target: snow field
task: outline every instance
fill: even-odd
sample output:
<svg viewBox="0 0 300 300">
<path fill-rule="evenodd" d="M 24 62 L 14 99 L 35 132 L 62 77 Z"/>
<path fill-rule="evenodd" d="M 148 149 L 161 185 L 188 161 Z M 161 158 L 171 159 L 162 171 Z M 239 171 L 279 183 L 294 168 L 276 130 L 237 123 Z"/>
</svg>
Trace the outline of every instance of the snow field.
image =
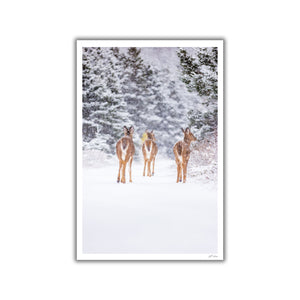
<svg viewBox="0 0 300 300">
<path fill-rule="evenodd" d="M 114 160 L 100 168 L 83 168 L 83 253 L 96 253 L 100 254 L 115 253 L 152 253 L 163 254 L 217 253 L 217 218 L 217 191 L 214 187 L 193 182 L 188 178 L 186 184 L 176 183 L 176 166 L 174 161 L 166 159 L 157 159 L 155 167 L 155 177 L 143 177 L 143 162 L 133 162 L 132 169 L 133 183 L 129 183 L 128 168 L 126 168 L 126 184 L 117 183 L 118 161 Z"/>
</svg>

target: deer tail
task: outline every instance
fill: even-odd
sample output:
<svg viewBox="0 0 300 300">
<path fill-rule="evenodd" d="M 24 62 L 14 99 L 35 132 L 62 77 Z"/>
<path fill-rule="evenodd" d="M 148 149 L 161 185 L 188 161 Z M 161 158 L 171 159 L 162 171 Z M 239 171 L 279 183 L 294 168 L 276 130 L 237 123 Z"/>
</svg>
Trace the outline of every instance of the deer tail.
<svg viewBox="0 0 300 300">
<path fill-rule="evenodd" d="M 145 142 L 147 157 L 148 160 L 150 158 L 150 154 L 152 149 L 152 142 L 148 140 Z"/>
</svg>

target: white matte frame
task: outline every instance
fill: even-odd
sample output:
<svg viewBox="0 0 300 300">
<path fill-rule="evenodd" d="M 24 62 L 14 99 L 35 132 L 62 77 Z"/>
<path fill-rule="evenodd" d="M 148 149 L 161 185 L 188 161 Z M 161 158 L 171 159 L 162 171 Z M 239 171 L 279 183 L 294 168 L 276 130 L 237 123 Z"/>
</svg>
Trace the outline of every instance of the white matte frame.
<svg viewBox="0 0 300 300">
<path fill-rule="evenodd" d="M 223 103 L 224 99 L 223 94 L 223 40 L 77 40 L 77 180 L 77 188 L 76 207 L 77 211 L 76 220 L 77 227 L 76 252 L 76 256 L 77 260 L 214 260 L 218 261 L 223 260 L 224 245 L 223 242 L 223 189 L 223 149 L 224 145 L 223 140 Z M 213 254 L 209 253 L 205 254 L 99 254 L 84 254 L 82 251 L 82 164 L 82 47 L 218 47 L 218 254 Z"/>
</svg>

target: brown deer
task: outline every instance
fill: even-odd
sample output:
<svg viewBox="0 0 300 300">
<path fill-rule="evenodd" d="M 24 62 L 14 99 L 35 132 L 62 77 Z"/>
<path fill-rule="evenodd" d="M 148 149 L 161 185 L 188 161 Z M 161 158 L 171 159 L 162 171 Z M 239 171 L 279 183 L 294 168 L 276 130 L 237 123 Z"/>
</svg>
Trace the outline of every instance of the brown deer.
<svg viewBox="0 0 300 300">
<path fill-rule="evenodd" d="M 191 142 L 196 140 L 195 136 L 191 133 L 190 129 L 188 128 L 187 127 L 185 131 L 182 127 L 183 134 L 184 132 L 184 137 L 183 141 L 179 141 L 174 145 L 173 150 L 175 156 L 175 160 L 177 165 L 177 183 L 182 181 L 182 172 L 183 174 L 183 183 L 187 182 L 186 181 L 187 171 L 187 167 L 190 156 L 190 151 L 191 153 L 190 146 Z"/>
<path fill-rule="evenodd" d="M 122 170 L 121 180 L 121 184 L 126 182 L 125 175 L 126 165 L 128 161 L 129 163 L 129 174 L 130 178 L 129 181 L 132 182 L 131 172 L 131 168 L 134 152 L 135 154 L 135 149 L 133 141 L 133 137 L 134 129 L 132 125 L 129 129 L 125 126 L 123 127 L 124 133 L 124 137 L 123 137 L 117 142 L 116 147 L 116 151 L 119 161 L 119 168 L 117 181 L 119 184 L 120 180 L 120 174 Z"/>
<path fill-rule="evenodd" d="M 151 177 L 151 162 L 153 163 L 152 166 L 152 177 L 154 174 L 155 158 L 157 154 L 158 150 L 157 144 L 155 142 L 155 136 L 152 129 L 151 133 L 146 130 L 147 137 L 142 146 L 142 150 L 144 158 L 144 167 L 143 176 L 145 176 L 146 164 L 147 166 L 147 176 Z"/>
</svg>

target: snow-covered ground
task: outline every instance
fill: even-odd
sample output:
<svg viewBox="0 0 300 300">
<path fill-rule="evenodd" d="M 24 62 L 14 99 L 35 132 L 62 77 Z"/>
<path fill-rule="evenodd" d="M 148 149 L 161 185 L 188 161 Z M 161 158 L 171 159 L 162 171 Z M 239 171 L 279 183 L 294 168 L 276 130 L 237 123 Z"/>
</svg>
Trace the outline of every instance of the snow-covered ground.
<svg viewBox="0 0 300 300">
<path fill-rule="evenodd" d="M 133 183 L 129 183 L 128 169 L 126 172 L 126 184 L 117 183 L 118 161 L 114 159 L 104 166 L 96 168 L 83 168 L 83 253 L 97 253 L 101 254 L 114 253 L 152 253 L 171 254 L 206 253 L 217 253 L 218 242 L 217 190 L 214 186 L 204 185 L 188 177 L 186 184 L 176 183 L 176 167 L 174 161 L 166 159 L 157 159 L 154 177 L 142 177 L 144 163 L 133 161 L 132 170 Z"/>
</svg>

